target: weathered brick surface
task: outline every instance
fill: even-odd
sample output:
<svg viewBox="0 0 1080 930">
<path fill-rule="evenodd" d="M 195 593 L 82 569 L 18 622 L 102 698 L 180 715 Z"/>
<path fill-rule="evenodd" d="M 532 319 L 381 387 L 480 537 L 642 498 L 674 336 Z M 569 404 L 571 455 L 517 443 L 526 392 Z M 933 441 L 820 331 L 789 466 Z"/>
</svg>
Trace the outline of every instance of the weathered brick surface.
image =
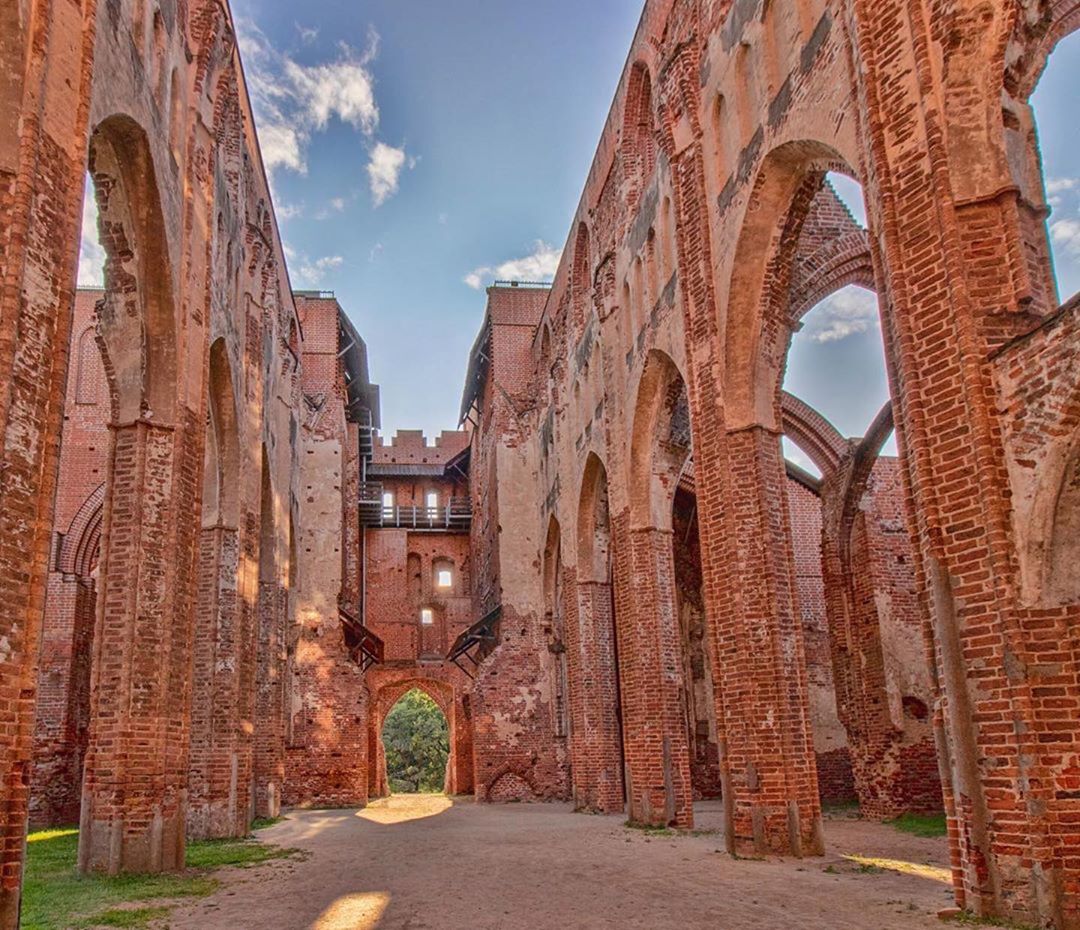
<svg viewBox="0 0 1080 930">
<path fill-rule="evenodd" d="M 81 858 L 83 868 L 156 870 L 181 864 L 189 793 L 204 830 L 234 829 L 249 811 L 287 802 L 364 803 L 381 770 L 369 706 L 420 680 L 454 710 L 458 785 L 470 742 L 475 792 L 488 800 L 573 796 L 580 805 L 688 827 L 695 788 L 712 778 L 724 796 L 728 846 L 808 855 L 821 848 L 820 796 L 841 788 L 842 747 L 821 744 L 816 733 L 824 599 L 835 685 L 858 793 L 876 816 L 934 799 L 931 733 L 937 746 L 960 905 L 1067 930 L 1080 929 L 1080 749 L 1076 305 L 1056 306 L 1045 226 L 1046 206 L 1028 97 L 1054 43 L 1078 24 L 1074 2 L 934 0 L 915 16 L 905 0 L 804 0 L 796 4 L 685 0 L 648 0 L 552 288 L 493 287 L 470 376 L 469 545 L 396 530 L 371 545 L 359 526 L 360 426 L 348 420 L 337 305 L 325 298 L 291 300 L 226 8 L 192 0 L 151 10 L 142 3 L 18 4 L 0 39 L 9 77 L 0 98 L 0 639 L 0 926 L 15 926 L 31 771 L 75 779 L 85 737 Z M 779 391 L 791 331 L 814 301 L 850 282 L 878 291 L 901 460 L 874 464 L 878 443 L 845 448 Z M 90 353 L 78 326 L 69 352 L 81 179 L 90 167 L 107 255 L 106 292 L 95 331 L 107 386 L 98 499 L 84 463 L 54 505 L 68 356 Z M 471 611 L 457 591 L 431 641 L 392 632 L 401 677 L 374 694 L 345 649 L 338 607 L 359 616 L 369 593 L 387 625 L 402 603 L 413 609 L 438 558 L 452 559 L 471 587 Z M 822 589 L 805 565 L 805 502 L 786 478 L 778 441 L 783 430 L 802 435 L 822 470 Z M 436 656 L 456 628 L 501 606 L 497 643 L 460 691 Z M 697 567 L 674 543 L 673 497 L 692 453 L 701 609 L 693 612 Z M 870 230 L 859 230 L 822 182 L 834 170 L 863 182 Z M 233 430 L 214 416 L 212 346 L 221 338 L 239 413 Z M 72 784 L 41 791 L 34 809 L 49 820 L 74 809 Z M 214 469 L 232 474 L 232 517 L 210 507 Z M 50 556 L 65 553 L 57 532 L 80 539 L 50 579 Z M 422 583 L 410 601 L 410 551 Z M 934 672 L 917 669 L 921 646 Z"/>
<path fill-rule="evenodd" d="M 640 402 L 652 351 L 663 350 L 687 384 L 702 557 L 702 593 L 714 683 L 716 725 L 726 747 L 722 775 L 732 844 L 806 853 L 821 847 L 804 596 L 816 612 L 843 587 L 849 616 L 829 623 L 829 644 L 837 677 L 856 780 L 872 814 L 936 802 L 932 738 L 945 750 L 943 795 L 951 817 L 957 898 L 971 909 L 1066 927 L 1080 926 L 1075 824 L 1076 657 L 1067 630 L 1075 612 L 1075 434 L 1071 311 L 1056 313 L 1042 212 L 1045 205 L 1027 97 L 1054 42 L 1076 24 L 1072 6 L 934 4 L 914 20 L 900 1 L 768 5 L 648 1 L 551 290 L 533 333 L 533 390 L 524 391 L 524 363 L 499 370 L 497 326 L 485 332 L 493 369 L 475 390 L 476 569 L 480 598 L 537 610 L 531 581 L 506 582 L 534 558 L 507 545 L 507 526 L 542 556 L 549 525 L 558 526 L 565 588 L 584 579 L 580 596 L 565 593 L 574 792 L 579 797 L 598 791 L 597 745 L 625 743 L 631 816 L 667 817 L 685 779 L 677 733 L 667 723 L 665 688 L 685 689 L 685 663 L 670 663 L 663 578 L 633 542 L 633 530 L 661 524 L 636 518 Z M 872 470 L 872 455 L 855 471 L 827 438 L 814 452 L 855 480 L 856 493 L 831 497 L 852 518 L 825 523 L 825 591 L 800 576 L 777 438 L 790 423 L 779 390 L 791 329 L 816 300 L 847 284 L 873 285 L 880 298 L 901 460 Z M 582 569 L 582 481 L 602 464 L 609 502 L 615 606 L 619 676 L 629 713 L 607 733 L 585 722 L 621 705 L 600 693 L 587 650 L 575 657 L 580 605 L 599 602 L 605 579 Z M 865 187 L 870 232 L 860 231 L 821 184 L 830 170 L 854 175 Z M 536 487 L 510 494 L 500 455 L 520 461 Z M 642 714 L 638 682 L 660 681 Z M 495 288 L 488 304 L 516 299 L 510 288 Z M 844 750 L 821 746 L 830 768 Z M 920 652 L 931 657 L 934 673 L 921 671 Z M 818 625 L 811 653 L 825 646 Z M 663 747 L 645 760 L 638 746 Z"/>
</svg>

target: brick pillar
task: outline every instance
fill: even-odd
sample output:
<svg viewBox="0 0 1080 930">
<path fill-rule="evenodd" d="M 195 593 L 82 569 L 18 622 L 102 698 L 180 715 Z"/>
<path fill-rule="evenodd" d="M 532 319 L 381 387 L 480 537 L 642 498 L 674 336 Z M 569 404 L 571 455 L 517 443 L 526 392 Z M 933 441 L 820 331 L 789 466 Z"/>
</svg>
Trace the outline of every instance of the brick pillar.
<svg viewBox="0 0 1080 930">
<path fill-rule="evenodd" d="M 863 816 L 878 819 L 892 818 L 906 810 L 900 796 L 902 731 L 895 726 L 890 714 L 880 623 L 875 598 L 875 586 L 869 550 L 866 546 L 854 547 L 842 536 L 852 530 L 843 523 L 844 503 L 853 465 L 850 454 L 822 483 L 822 569 L 838 714 L 847 734 L 856 791 Z"/>
<path fill-rule="evenodd" d="M 203 528 L 200 535 L 193 689 L 187 835 L 193 838 L 221 838 L 247 835 L 248 825 L 251 761 L 250 740 L 244 738 L 240 716 L 239 682 L 242 642 L 238 595 L 239 535 L 237 528 L 218 525 Z"/>
<path fill-rule="evenodd" d="M 257 817 L 275 817 L 279 815 L 284 777 L 284 723 L 285 603 L 286 593 L 276 579 L 260 581 L 258 597 L 258 624 L 256 697 L 255 710 L 255 812 Z"/>
<path fill-rule="evenodd" d="M 33 4 L 6 4 L 0 38 L 0 59 L 8 64 L 0 97 L 0 501 L 0 603 L 4 604 L 0 625 L 0 798 L 0 929 L 17 927 L 28 803 L 39 639 L 41 632 L 70 331 L 85 153 L 94 38 L 95 4 L 92 0 L 80 7 L 47 1 Z M 66 75 L 64 80 L 45 80 L 46 73 Z"/>
<path fill-rule="evenodd" d="M 963 0 L 951 15 L 950 68 L 940 71 L 931 64 L 943 47 L 927 16 L 914 16 L 904 0 L 845 0 L 862 112 L 867 199 L 882 248 L 883 322 L 914 513 L 917 565 L 931 625 L 939 697 L 937 706 L 958 903 L 983 916 L 999 915 L 1065 930 L 1080 928 L 1080 858 L 1076 854 L 1080 800 L 1077 777 L 1080 737 L 1074 713 L 1080 696 L 1080 652 L 1074 646 L 1080 605 L 1040 604 L 1038 596 L 1022 599 L 1020 539 L 1031 530 L 1013 512 L 1019 505 L 1008 471 L 1001 408 L 993 381 L 993 357 L 1002 347 L 1032 331 L 1049 311 L 1043 223 L 1023 219 L 1036 195 L 1022 190 L 1023 176 L 1013 168 L 1022 150 L 1009 146 L 1002 120 L 1004 68 L 999 49 L 1022 50 L 1011 10 L 980 17 L 985 7 Z"/>
<path fill-rule="evenodd" d="M 573 720 L 571 734 L 574 800 L 576 807 L 608 813 L 621 811 L 625 808 L 619 683 L 616 661 L 612 589 L 608 582 L 578 581 L 564 584 L 564 592 L 577 591 L 576 604 L 567 613 L 567 635 L 571 666 Z"/>
<path fill-rule="evenodd" d="M 748 844 L 760 852 L 821 854 L 823 845 L 815 759 L 809 725 L 802 627 L 798 610 L 785 473 L 778 434 L 757 425 L 729 433 L 726 438 L 728 521 L 701 520 L 703 554 L 711 564 L 704 596 L 713 634 L 718 720 L 723 720 L 729 805 L 734 846 Z M 728 565 L 724 580 L 717 585 L 716 553 L 724 551 Z M 723 463 L 702 459 L 697 471 L 712 471 Z"/>
<path fill-rule="evenodd" d="M 616 571 L 620 674 L 623 687 L 624 751 L 626 762 L 630 819 L 636 822 L 690 829 L 693 825 L 693 802 L 683 678 L 681 637 L 678 622 L 674 584 L 674 556 L 671 530 L 648 527 L 629 531 L 629 574 Z"/>
<path fill-rule="evenodd" d="M 92 686 L 90 737 L 85 766 L 78 865 L 83 871 L 122 872 L 155 872 L 183 867 L 192 655 L 191 643 L 194 537 L 198 511 L 198 451 L 184 440 L 197 432 L 190 423 L 180 429 L 140 420 L 112 428 L 108 490 L 103 523 L 100 588 Z"/>
<path fill-rule="evenodd" d="M 34 767 L 31 788 L 30 827 L 69 825 L 78 821 L 81 795 L 82 764 L 86 746 L 86 732 L 89 710 L 89 676 L 96 608 L 95 583 L 93 579 L 53 572 L 50 576 L 46 613 L 45 638 L 42 649 L 34 742 Z"/>
</svg>

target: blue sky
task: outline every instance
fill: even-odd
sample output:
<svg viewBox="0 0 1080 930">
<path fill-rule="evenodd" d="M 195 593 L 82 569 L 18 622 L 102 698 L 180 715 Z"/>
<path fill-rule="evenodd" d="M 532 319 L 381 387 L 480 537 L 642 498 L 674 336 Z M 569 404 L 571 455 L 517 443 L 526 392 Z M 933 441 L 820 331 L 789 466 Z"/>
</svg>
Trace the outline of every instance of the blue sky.
<svg viewBox="0 0 1080 930">
<path fill-rule="evenodd" d="M 549 278 L 556 266 L 641 10 L 642 0 L 442 0 L 309 0 L 233 0 L 245 66 L 295 289 L 333 289 L 368 343 L 373 378 L 382 385 L 384 434 L 400 428 L 423 428 L 429 436 L 454 427 L 468 352 L 485 307 L 482 287 L 494 277 Z M 887 397 L 875 300 L 870 293 L 848 288 L 811 313 L 792 350 L 787 387 L 826 413 L 845 434 L 860 435 Z M 1063 296 L 1080 289 L 1080 167 L 1072 154 L 1080 150 L 1075 88 L 1080 86 L 1080 35 L 1059 46 L 1036 95 L 1048 187 L 1056 211 L 1050 221 Z M 79 280 L 92 284 L 100 271 L 100 248 L 86 235 Z M 858 187 L 841 191 L 858 213 Z"/>
</svg>

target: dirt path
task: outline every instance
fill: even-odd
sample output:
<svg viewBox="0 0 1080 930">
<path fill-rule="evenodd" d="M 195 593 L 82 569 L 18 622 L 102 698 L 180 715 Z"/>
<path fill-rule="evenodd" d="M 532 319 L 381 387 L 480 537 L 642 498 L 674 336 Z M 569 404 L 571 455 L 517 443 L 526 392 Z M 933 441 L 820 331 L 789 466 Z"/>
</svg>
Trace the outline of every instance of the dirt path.
<svg viewBox="0 0 1080 930">
<path fill-rule="evenodd" d="M 375 803 L 364 811 L 293 812 L 286 821 L 260 834 L 266 841 L 307 850 L 309 857 L 224 874 L 225 886 L 217 894 L 176 911 L 169 925 L 175 930 L 577 930 L 581 928 L 709 928 L 715 930 L 892 930 L 943 927 L 935 912 L 951 903 L 944 841 L 916 839 L 889 827 L 841 819 L 827 822 L 828 855 L 823 859 L 769 861 L 735 860 L 723 853 L 719 835 L 657 836 L 626 828 L 621 818 L 580 815 L 561 805 L 482 805 L 432 796 L 400 796 Z M 704 805 L 698 816 L 703 827 L 719 821 L 715 805 Z M 845 854 L 875 861 L 852 861 Z"/>
</svg>

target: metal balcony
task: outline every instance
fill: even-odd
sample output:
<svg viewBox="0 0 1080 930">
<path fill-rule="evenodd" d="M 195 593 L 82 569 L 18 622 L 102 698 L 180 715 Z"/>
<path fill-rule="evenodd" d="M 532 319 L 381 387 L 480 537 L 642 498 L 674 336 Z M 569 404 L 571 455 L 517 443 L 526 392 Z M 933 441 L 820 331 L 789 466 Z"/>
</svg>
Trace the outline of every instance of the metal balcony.
<svg viewBox="0 0 1080 930">
<path fill-rule="evenodd" d="M 359 505 L 361 526 L 373 528 L 400 528 L 416 530 L 451 532 L 467 532 L 471 526 L 471 503 L 468 498 L 454 497 L 444 504 L 435 507 L 387 505 L 383 499 L 383 487 L 382 483 L 369 482 L 360 484 Z"/>
</svg>

